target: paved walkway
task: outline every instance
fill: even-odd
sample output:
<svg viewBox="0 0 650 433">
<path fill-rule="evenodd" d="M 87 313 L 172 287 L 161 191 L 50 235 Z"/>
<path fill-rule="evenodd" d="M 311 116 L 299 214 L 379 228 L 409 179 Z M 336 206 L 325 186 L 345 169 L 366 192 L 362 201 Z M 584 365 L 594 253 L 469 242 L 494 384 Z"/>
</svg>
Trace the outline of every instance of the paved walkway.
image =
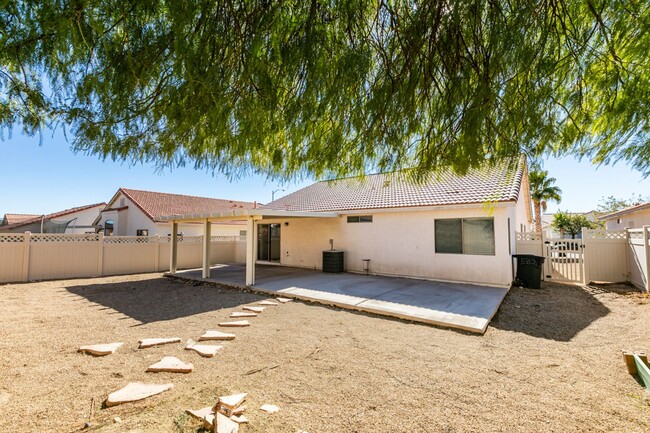
<svg viewBox="0 0 650 433">
<path fill-rule="evenodd" d="M 256 267 L 256 284 L 251 289 L 258 292 L 300 299 L 357 310 L 422 322 L 456 328 L 483 334 L 509 289 L 456 283 L 450 283 L 391 277 L 354 274 L 350 273 L 330 274 L 319 271 L 281 266 L 265 265 L 258 265 Z M 178 271 L 175 276 L 179 278 L 216 283 L 238 287 L 245 287 L 245 265 L 231 264 L 229 265 L 216 265 L 211 268 L 211 278 L 207 280 L 201 279 L 201 270 Z"/>
</svg>

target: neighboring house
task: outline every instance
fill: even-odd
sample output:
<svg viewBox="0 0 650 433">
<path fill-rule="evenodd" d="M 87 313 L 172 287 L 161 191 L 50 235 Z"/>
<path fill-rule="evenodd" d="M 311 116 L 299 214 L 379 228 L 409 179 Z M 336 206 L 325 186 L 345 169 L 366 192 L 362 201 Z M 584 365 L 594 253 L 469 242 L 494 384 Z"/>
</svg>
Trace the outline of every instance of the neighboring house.
<svg viewBox="0 0 650 433">
<path fill-rule="evenodd" d="M 611 213 L 599 217 L 600 221 L 605 221 L 607 230 L 622 230 L 628 228 L 640 228 L 646 225 L 650 225 L 650 202 L 646 202 Z"/>
<path fill-rule="evenodd" d="M 369 175 L 365 177 L 319 182 L 276 200 L 260 209 L 204 214 L 204 222 L 237 219 L 245 220 L 253 235 L 247 238 L 246 253 L 246 284 L 255 284 L 255 263 L 272 263 L 295 267 L 322 269 L 324 252 L 332 247 L 344 252 L 344 271 L 407 277 L 508 287 L 514 279 L 513 255 L 516 247 L 516 233 L 532 223 L 530 191 L 525 158 L 516 160 L 469 171 L 464 177 L 443 171 L 420 183 L 414 183 L 397 173 Z M 163 220 L 180 225 L 198 217 L 177 212 L 168 214 Z M 203 277 L 210 276 L 209 261 L 204 257 Z M 171 272 L 176 272 L 176 263 L 171 261 Z M 172 252 L 177 248 L 176 242 L 172 241 Z"/>
<path fill-rule="evenodd" d="M 542 215 L 542 230 L 544 234 L 544 239 L 558 239 L 563 237 L 552 226 L 555 217 L 555 213 L 546 213 Z M 599 221 L 598 213 L 595 211 L 590 211 L 586 212 L 569 212 L 569 214 L 574 215 L 584 215 L 587 220 L 595 223 Z M 565 233 L 563 238 L 568 239 L 572 238 L 571 234 Z M 578 233 L 575 237 L 577 239 L 582 239 L 582 233 Z"/>
<path fill-rule="evenodd" d="M 42 215 L 30 214 L 5 214 L 1 222 L 0 221 L 0 226 L 12 225 L 36 218 L 40 218 Z"/>
<path fill-rule="evenodd" d="M 171 235 L 170 223 L 160 220 L 160 216 L 179 213 L 188 214 L 199 214 L 209 212 L 219 212 L 238 209 L 252 209 L 256 207 L 256 203 L 174 194 L 120 188 L 114 195 L 96 219 L 95 224 L 108 236 L 136 236 Z M 245 235 L 246 229 L 245 224 L 240 221 L 224 221 L 213 224 L 211 234 L 215 236 L 224 235 Z M 179 226 L 179 233 L 187 236 L 202 235 L 203 229 L 200 223 L 188 222 Z"/>
<path fill-rule="evenodd" d="M 0 232 L 22 233 L 28 231 L 32 233 L 61 233 L 72 234 L 95 233 L 94 221 L 98 216 L 105 204 L 104 202 L 83 206 L 81 206 L 46 215 L 5 214 L 0 227 Z"/>
</svg>

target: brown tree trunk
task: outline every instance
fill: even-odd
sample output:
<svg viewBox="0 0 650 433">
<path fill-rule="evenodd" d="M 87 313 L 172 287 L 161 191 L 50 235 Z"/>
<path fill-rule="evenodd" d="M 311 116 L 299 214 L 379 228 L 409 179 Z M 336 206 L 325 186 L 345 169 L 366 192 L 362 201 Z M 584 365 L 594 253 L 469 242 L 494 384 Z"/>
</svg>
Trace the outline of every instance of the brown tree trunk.
<svg viewBox="0 0 650 433">
<path fill-rule="evenodd" d="M 541 220 L 542 216 L 541 211 L 541 204 L 542 203 L 534 201 L 535 222 L 535 231 L 539 233 L 543 232 L 542 231 L 542 224 Z"/>
</svg>

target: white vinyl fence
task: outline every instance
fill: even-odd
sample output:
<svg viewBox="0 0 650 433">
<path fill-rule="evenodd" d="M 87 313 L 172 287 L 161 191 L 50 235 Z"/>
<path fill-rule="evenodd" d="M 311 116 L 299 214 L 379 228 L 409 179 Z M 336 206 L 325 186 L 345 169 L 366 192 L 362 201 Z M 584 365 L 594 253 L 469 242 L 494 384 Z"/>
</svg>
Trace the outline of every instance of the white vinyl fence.
<svg viewBox="0 0 650 433">
<path fill-rule="evenodd" d="M 544 239 L 540 233 L 516 233 L 516 251 L 520 254 L 532 254 L 545 257 L 543 277 L 547 278 L 580 282 L 584 284 L 591 282 L 630 282 L 642 290 L 650 291 L 649 273 L 650 265 L 650 225 L 637 229 L 615 230 L 582 230 L 582 239 Z"/>
<path fill-rule="evenodd" d="M 152 236 L 117 236 L 105 237 L 101 234 L 26 234 L 0 234 L 0 283 L 115 275 L 164 271 L 169 269 L 170 245 L 170 237 Z M 212 236 L 211 241 L 211 264 L 224 263 L 245 263 L 245 240 L 237 236 Z M 178 269 L 198 268 L 202 266 L 202 248 L 203 236 L 184 236 L 178 238 Z"/>
</svg>

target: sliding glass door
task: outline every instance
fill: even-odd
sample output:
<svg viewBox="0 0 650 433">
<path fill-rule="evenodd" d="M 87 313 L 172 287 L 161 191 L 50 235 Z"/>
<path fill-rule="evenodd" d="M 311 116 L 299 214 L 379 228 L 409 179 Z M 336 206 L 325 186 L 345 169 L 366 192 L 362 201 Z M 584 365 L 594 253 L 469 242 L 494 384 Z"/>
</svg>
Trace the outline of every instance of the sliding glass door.
<svg viewBox="0 0 650 433">
<path fill-rule="evenodd" d="M 263 261 L 271 261 L 280 262 L 280 224 L 258 224 L 258 255 L 257 259 Z"/>
</svg>

